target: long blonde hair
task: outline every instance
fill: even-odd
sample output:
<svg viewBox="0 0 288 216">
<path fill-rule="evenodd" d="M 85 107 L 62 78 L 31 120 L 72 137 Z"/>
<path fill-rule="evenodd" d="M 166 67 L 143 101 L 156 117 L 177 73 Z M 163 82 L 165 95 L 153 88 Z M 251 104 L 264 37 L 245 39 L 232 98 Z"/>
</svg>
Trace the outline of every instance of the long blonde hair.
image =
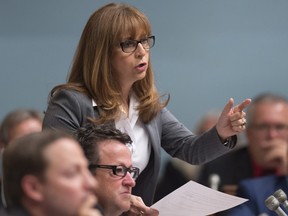
<svg viewBox="0 0 288 216">
<path fill-rule="evenodd" d="M 130 32 L 132 38 L 139 32 L 139 28 L 147 36 L 151 35 L 151 27 L 147 17 L 135 7 L 125 4 L 121 4 L 111 3 L 100 8 L 91 15 L 84 29 L 77 48 L 72 65 L 71 71 L 66 84 L 60 85 L 51 90 L 51 97 L 56 90 L 67 88 L 71 88 L 86 94 L 94 100 L 101 109 L 101 113 L 100 118 L 94 121 L 101 123 L 119 118 L 120 114 L 119 106 L 123 103 L 120 86 L 112 72 L 111 63 L 112 49 L 119 44 L 123 36 Z M 140 119 L 146 123 L 156 116 L 159 111 L 168 104 L 169 98 L 163 102 L 161 102 L 154 84 L 154 80 L 153 73 L 150 61 L 149 62 L 145 78 L 134 83 L 132 89 L 138 98 L 139 102 L 138 110 Z"/>
</svg>

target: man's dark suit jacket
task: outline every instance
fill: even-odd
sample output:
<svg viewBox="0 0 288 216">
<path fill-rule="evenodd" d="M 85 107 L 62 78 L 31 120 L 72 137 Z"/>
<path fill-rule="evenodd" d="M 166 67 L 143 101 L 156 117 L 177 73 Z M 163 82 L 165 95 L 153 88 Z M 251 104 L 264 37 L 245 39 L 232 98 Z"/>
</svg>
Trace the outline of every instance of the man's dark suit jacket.
<svg viewBox="0 0 288 216">
<path fill-rule="evenodd" d="M 237 195 L 238 196 L 249 199 L 250 200 L 230 210 L 227 215 L 232 216 L 257 216 L 261 214 L 265 213 L 270 216 L 274 215 L 277 216 L 277 214 L 267 208 L 265 204 L 265 200 L 277 190 L 282 189 L 288 195 L 287 176 L 277 176 L 273 175 L 271 176 L 267 176 L 253 179 L 245 180 L 241 181 L 238 188 Z M 283 210 L 287 213 L 284 207 L 281 206 L 282 210 Z"/>
<path fill-rule="evenodd" d="M 200 170 L 198 182 L 206 186 L 210 187 L 209 179 L 212 174 L 218 174 L 220 178 L 220 183 L 219 188 L 220 192 L 223 188 L 223 185 L 237 185 L 242 180 L 253 177 L 253 168 L 251 159 L 248 152 L 248 148 L 245 146 L 234 150 L 223 156 L 203 165 Z"/>
<path fill-rule="evenodd" d="M 0 216 L 27 216 L 31 215 L 27 213 L 27 211 L 22 208 L 18 207 L 20 208 L 13 208 L 8 211 L 7 209 L 1 208 L 0 211 Z"/>
</svg>

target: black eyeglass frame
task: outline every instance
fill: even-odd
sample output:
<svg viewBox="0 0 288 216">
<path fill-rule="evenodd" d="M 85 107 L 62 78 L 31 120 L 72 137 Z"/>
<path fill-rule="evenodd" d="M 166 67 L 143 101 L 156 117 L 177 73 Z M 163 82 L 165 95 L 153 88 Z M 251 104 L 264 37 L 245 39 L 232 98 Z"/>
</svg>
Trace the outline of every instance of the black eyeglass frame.
<svg viewBox="0 0 288 216">
<path fill-rule="evenodd" d="M 129 172 L 134 180 L 136 180 L 139 175 L 140 171 L 140 169 L 136 167 L 130 167 L 128 168 L 122 165 L 104 165 L 90 164 L 89 166 L 89 170 L 91 170 L 91 171 L 98 168 L 107 169 L 111 169 L 113 174 L 114 175 L 123 178 L 127 175 L 127 172 Z M 124 171 L 123 175 L 119 175 L 119 173 L 117 173 L 117 169 L 118 169 L 120 168 Z"/>
<path fill-rule="evenodd" d="M 138 40 L 136 40 L 128 39 L 122 42 L 120 42 L 120 46 L 121 48 L 124 53 L 133 53 L 137 48 L 139 43 L 141 43 L 141 44 L 145 50 L 149 50 L 151 48 L 155 45 L 155 36 L 154 35 Z M 134 46 L 133 50 L 129 51 L 126 50 L 130 48 L 131 47 L 126 48 L 124 47 L 125 43 L 128 43 L 126 42 L 131 42 L 135 43 L 132 45 Z M 147 41 L 148 47 L 146 47 L 144 43 L 146 41 Z M 149 43 L 149 40 L 150 42 L 152 38 L 152 42 Z"/>
<path fill-rule="evenodd" d="M 283 124 L 279 123 L 281 124 L 268 124 L 262 123 L 264 124 L 251 124 L 251 126 L 250 127 L 259 131 L 267 132 L 268 131 L 272 129 L 277 131 L 280 132 L 287 130 L 288 130 L 288 125 Z"/>
</svg>

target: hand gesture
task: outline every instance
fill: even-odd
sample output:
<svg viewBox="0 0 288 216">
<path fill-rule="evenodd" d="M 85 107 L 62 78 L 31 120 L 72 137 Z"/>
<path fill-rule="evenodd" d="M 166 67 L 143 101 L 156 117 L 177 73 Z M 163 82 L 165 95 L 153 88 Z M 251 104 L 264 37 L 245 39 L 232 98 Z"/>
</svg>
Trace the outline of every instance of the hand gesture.
<svg viewBox="0 0 288 216">
<path fill-rule="evenodd" d="M 275 139 L 277 138 L 266 141 L 264 146 L 260 147 L 259 148 L 258 153 L 259 151 L 259 157 L 257 158 L 260 162 L 257 161 L 258 163 L 267 169 L 275 169 L 279 175 L 287 175 L 288 173 L 287 166 L 288 168 L 288 154 L 287 156 L 288 150 L 288 145 L 287 140 L 283 139 Z"/>
<path fill-rule="evenodd" d="M 227 138 L 237 134 L 241 132 L 245 129 L 246 119 L 245 120 L 246 113 L 242 110 L 245 108 L 251 103 L 251 99 L 246 99 L 241 103 L 233 107 L 234 102 L 233 98 L 230 98 L 228 102 L 224 108 L 220 116 L 216 125 L 216 127 L 218 134 L 223 141 Z"/>
</svg>

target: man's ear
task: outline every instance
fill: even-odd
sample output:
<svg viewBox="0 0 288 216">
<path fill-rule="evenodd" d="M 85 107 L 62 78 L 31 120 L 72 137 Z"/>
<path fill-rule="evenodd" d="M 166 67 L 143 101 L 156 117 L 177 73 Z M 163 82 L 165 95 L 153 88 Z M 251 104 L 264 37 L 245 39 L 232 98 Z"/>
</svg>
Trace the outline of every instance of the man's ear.
<svg viewBox="0 0 288 216">
<path fill-rule="evenodd" d="M 24 176 L 21 182 L 22 188 L 25 196 L 28 197 L 33 200 L 40 202 L 44 199 L 43 192 L 43 183 L 36 176 L 32 175 L 27 175 L 25 176 Z"/>
</svg>

